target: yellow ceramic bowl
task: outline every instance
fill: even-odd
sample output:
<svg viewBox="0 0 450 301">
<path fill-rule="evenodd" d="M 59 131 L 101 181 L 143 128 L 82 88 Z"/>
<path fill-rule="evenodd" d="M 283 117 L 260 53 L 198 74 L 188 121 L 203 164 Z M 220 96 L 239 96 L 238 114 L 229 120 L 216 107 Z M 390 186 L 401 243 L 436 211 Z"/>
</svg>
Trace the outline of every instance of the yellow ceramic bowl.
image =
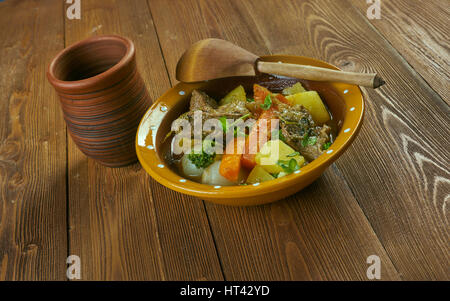
<svg viewBox="0 0 450 301">
<path fill-rule="evenodd" d="M 142 119 L 137 132 L 136 143 L 137 156 L 144 169 L 157 181 L 163 185 L 176 191 L 220 204 L 243 206 L 263 204 L 279 200 L 297 192 L 317 179 L 346 149 L 352 142 L 358 133 L 363 119 L 364 103 L 362 95 L 358 86 L 339 83 L 324 83 L 301 81 L 308 89 L 318 91 L 330 110 L 338 126 L 338 133 L 335 141 L 325 153 L 298 171 L 282 178 L 254 185 L 236 186 L 212 186 L 198 183 L 184 178 L 169 168 L 164 156 L 163 141 L 170 128 L 172 121 L 188 110 L 190 95 L 195 88 L 201 90 L 218 100 L 237 85 L 242 84 L 250 91 L 253 83 L 263 84 L 273 91 L 287 86 L 293 83 L 292 79 L 264 76 L 266 77 L 246 77 L 221 79 L 192 84 L 179 83 L 169 90 L 154 103 Z M 297 56 L 274 55 L 262 57 L 264 61 L 311 65 L 336 69 L 336 67 L 319 60 Z"/>
</svg>

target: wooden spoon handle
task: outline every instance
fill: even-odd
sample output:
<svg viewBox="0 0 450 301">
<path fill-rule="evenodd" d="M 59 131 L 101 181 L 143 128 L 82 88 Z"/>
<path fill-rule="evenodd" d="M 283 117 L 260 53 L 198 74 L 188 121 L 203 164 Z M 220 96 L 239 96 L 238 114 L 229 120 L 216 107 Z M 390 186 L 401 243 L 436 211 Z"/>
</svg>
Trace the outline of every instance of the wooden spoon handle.
<svg viewBox="0 0 450 301">
<path fill-rule="evenodd" d="M 319 81 L 339 82 L 358 85 L 361 86 L 373 88 L 377 88 L 384 84 L 384 80 L 375 73 L 362 73 L 339 71 L 330 69 L 311 66 L 283 63 L 276 63 L 259 61 L 257 64 L 257 70 L 260 72 L 292 77 L 308 80 Z"/>
</svg>

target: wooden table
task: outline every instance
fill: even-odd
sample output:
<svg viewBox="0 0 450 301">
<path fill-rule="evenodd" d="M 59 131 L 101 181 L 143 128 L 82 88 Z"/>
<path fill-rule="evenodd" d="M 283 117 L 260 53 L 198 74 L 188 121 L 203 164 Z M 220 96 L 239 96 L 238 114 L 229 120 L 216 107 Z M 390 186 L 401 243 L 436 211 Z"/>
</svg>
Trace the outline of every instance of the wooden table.
<svg viewBox="0 0 450 301">
<path fill-rule="evenodd" d="M 0 280 L 66 280 L 66 257 L 77 254 L 81 260 L 81 279 L 86 280 L 223 280 L 367 280 L 367 256 L 376 255 L 381 259 L 381 280 L 450 280 L 449 219 L 450 180 L 449 169 L 450 132 L 449 111 L 449 2 L 445 0 L 381 0 L 381 19 L 369 20 L 366 14 L 369 4 L 364 0 L 317 1 L 251 0 L 103 0 L 81 0 L 81 20 L 68 20 L 64 1 L 6 0 L 0 3 L 0 201 Z M 270 205 L 245 208 L 219 206 L 170 191 L 150 178 L 139 164 L 117 169 L 106 168 L 85 157 L 68 137 L 57 97 L 46 79 L 46 67 L 54 55 L 66 46 L 91 35 L 118 34 L 131 38 L 136 44 L 138 65 L 153 100 L 177 82 L 174 75 L 177 60 L 188 46 L 199 39 L 215 37 L 229 40 L 259 55 L 280 53 L 315 57 L 352 71 L 378 71 L 388 83 L 383 88 L 375 90 L 364 89 L 367 107 L 363 129 L 348 151 L 313 184 L 298 194 Z"/>
</svg>

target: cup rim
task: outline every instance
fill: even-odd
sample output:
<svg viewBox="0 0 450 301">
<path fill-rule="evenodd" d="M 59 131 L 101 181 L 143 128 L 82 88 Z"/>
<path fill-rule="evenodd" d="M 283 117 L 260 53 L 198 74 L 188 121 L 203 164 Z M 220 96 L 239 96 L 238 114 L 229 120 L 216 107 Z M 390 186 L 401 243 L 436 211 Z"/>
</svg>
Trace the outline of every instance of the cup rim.
<svg viewBox="0 0 450 301">
<path fill-rule="evenodd" d="M 116 74 L 127 67 L 134 57 L 135 51 L 134 43 L 128 38 L 116 35 L 101 35 L 99 36 L 94 36 L 77 42 L 63 49 L 53 58 L 48 67 L 47 72 L 47 76 L 52 85 L 62 90 L 70 90 L 74 89 L 79 90 L 89 89 L 91 87 L 101 84 L 105 79 L 109 79 Z M 65 55 L 88 44 L 99 41 L 114 41 L 122 43 L 126 47 L 126 51 L 124 55 L 115 65 L 101 73 L 91 77 L 79 80 L 69 81 L 62 80 L 56 77 L 55 72 L 55 68 Z"/>
</svg>

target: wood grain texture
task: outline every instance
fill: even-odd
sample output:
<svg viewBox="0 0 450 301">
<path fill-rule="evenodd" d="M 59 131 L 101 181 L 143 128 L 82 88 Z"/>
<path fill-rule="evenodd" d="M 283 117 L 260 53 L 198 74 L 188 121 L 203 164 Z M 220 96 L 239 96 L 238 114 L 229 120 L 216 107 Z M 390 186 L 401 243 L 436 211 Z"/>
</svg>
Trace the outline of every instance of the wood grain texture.
<svg viewBox="0 0 450 301">
<path fill-rule="evenodd" d="M 8 0 L 0 3 L 0 115 L 0 280 L 66 280 L 66 255 L 80 255 L 82 264 L 81 277 L 86 280 L 366 280 L 367 256 L 374 254 L 381 257 L 383 280 L 449 280 L 450 263 L 448 202 L 450 198 L 450 130 L 448 88 L 448 4 L 444 1 L 382 0 L 382 20 L 368 20 L 365 15 L 368 4 L 358 0 L 188 0 L 108 1 L 82 0 L 81 20 L 67 20 L 62 1 Z M 46 80 L 45 71 L 52 57 L 64 46 L 98 33 L 126 35 L 136 43 L 138 68 L 153 100 L 175 83 L 175 68 L 178 58 L 195 41 L 210 37 L 226 39 L 259 55 L 274 53 L 301 55 L 322 59 L 348 71 L 380 73 L 388 84 L 379 90 L 363 90 L 366 98 L 365 121 L 359 135 L 348 151 L 313 184 L 294 196 L 270 205 L 246 208 L 226 207 L 208 203 L 168 190 L 151 179 L 138 164 L 120 169 L 107 168 L 85 157 L 66 134 L 65 125 L 56 94 Z"/>
<path fill-rule="evenodd" d="M 448 279 L 449 261 L 448 212 L 447 203 L 449 199 L 450 185 L 448 165 L 450 147 L 448 138 L 450 133 L 449 108 L 399 56 L 348 1 L 276 1 L 277 5 L 270 10 L 267 6 L 274 5 L 272 1 L 244 1 L 239 3 L 239 9 L 248 13 L 254 21 L 270 50 L 277 53 L 301 54 L 320 58 L 351 71 L 377 70 L 388 83 L 382 89 L 366 91 L 366 108 L 365 123 L 353 146 L 338 160 L 336 164 L 354 194 L 401 276 L 406 280 Z M 264 21 L 271 17 L 273 11 L 282 9 L 287 12 L 282 19 L 275 18 L 270 24 Z"/>
<path fill-rule="evenodd" d="M 151 179 L 138 164 L 126 168 L 116 169 L 106 168 L 87 158 L 78 151 L 73 142 L 69 140 L 69 169 L 70 253 L 81 256 L 83 280 L 138 280 L 195 280 L 199 279 L 212 280 L 222 280 L 222 274 L 207 221 L 205 210 L 202 203 L 169 191 Z M 143 1 L 105 1 L 83 0 L 82 5 L 82 21 L 66 21 L 66 46 L 89 36 L 100 34 L 117 34 L 126 36 L 135 42 L 138 68 L 149 90 L 151 97 L 155 99 L 171 86 L 170 85 L 147 4 Z"/>
<path fill-rule="evenodd" d="M 395 269 L 369 224 L 352 193 L 335 168 L 330 168 L 318 181 L 300 193 L 286 200 L 267 206 L 247 208 L 227 207 L 206 203 L 209 218 L 226 279 L 231 280 L 294 280 L 345 279 L 362 280 L 366 279 L 366 258 L 373 253 L 382 257 L 384 279 L 400 279 Z M 226 39 L 260 55 L 269 53 L 264 37 L 257 29 L 257 25 L 252 19 L 248 9 L 237 1 L 153 1 L 148 1 L 150 6 L 168 69 L 173 80 L 176 62 L 185 49 L 198 40 L 210 37 Z M 279 1 L 265 2 L 263 6 L 268 12 L 281 11 L 276 5 Z M 268 16 L 264 20 L 274 19 Z M 186 32 L 185 28 L 193 29 Z"/>
<path fill-rule="evenodd" d="M 450 89 L 450 47 L 449 43 L 450 29 L 449 25 L 450 11 L 450 5 L 449 1 L 435 0 L 422 1 L 416 0 L 383 0 L 381 7 L 381 20 L 370 20 L 370 22 L 408 62 L 423 78 L 431 87 L 435 91 L 450 105 L 450 97 L 448 92 Z M 364 16 L 368 6 L 364 1 L 354 0 L 349 1 L 358 8 Z"/>
<path fill-rule="evenodd" d="M 51 87 L 46 81 L 46 68 L 51 59 L 64 44 L 63 35 L 62 3 L 51 1 L 7 1 L 0 4 L 0 50 L 0 96 L 0 179 L 0 280 L 65 280 L 67 249 L 66 205 L 66 146 L 64 121 L 55 95 Z"/>
</svg>

